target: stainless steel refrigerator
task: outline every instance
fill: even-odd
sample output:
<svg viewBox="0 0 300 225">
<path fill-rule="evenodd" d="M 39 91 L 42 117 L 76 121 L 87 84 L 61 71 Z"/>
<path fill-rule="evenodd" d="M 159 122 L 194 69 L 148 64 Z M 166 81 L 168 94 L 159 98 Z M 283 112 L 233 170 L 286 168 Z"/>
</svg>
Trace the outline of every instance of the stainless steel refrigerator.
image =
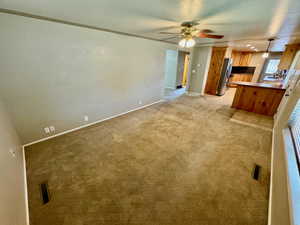
<svg viewBox="0 0 300 225">
<path fill-rule="evenodd" d="M 224 95 L 227 89 L 227 84 L 229 80 L 231 74 L 232 66 L 232 59 L 230 58 L 225 58 L 223 64 L 222 71 L 221 69 L 221 74 L 217 90 L 217 95 L 220 96 Z"/>
</svg>

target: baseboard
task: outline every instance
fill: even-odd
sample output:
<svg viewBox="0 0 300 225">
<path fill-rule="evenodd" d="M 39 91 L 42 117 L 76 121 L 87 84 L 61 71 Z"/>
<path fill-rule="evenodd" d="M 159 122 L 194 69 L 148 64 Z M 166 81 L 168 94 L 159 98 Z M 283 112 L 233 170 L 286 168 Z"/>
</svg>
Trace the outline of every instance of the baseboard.
<svg viewBox="0 0 300 225">
<path fill-rule="evenodd" d="M 22 146 L 23 163 L 23 167 L 24 179 L 24 185 L 25 199 L 26 215 L 26 225 L 29 225 L 29 211 L 28 196 L 27 179 L 26 166 L 25 149 L 25 148 L 26 147 Z"/>
<path fill-rule="evenodd" d="M 74 131 L 79 130 L 83 128 L 91 126 L 104 121 L 108 120 L 124 115 L 128 113 L 142 109 L 158 103 L 164 102 L 166 100 L 161 99 L 161 100 L 133 109 L 122 113 L 111 116 L 110 117 L 99 120 L 96 121 L 91 123 L 87 124 L 71 129 L 64 131 L 54 135 L 31 142 L 23 145 L 23 147 L 27 147 L 31 145 L 35 144 L 60 136 Z"/>
<path fill-rule="evenodd" d="M 165 89 L 176 90 L 176 88 L 172 87 L 165 87 Z"/>
<path fill-rule="evenodd" d="M 201 96 L 201 93 L 195 92 L 188 92 L 190 91 L 186 92 L 186 95 L 191 96 Z"/>
</svg>

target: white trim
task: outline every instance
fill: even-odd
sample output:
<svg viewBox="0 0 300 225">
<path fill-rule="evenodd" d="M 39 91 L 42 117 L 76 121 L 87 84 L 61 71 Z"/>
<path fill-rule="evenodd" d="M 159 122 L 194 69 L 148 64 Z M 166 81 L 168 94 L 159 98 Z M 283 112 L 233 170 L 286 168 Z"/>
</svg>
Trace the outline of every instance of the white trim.
<svg viewBox="0 0 300 225">
<path fill-rule="evenodd" d="M 128 113 L 142 109 L 158 103 L 166 101 L 162 99 L 161 100 L 133 109 L 119 114 L 115 115 L 99 120 L 96 121 L 91 123 L 87 124 L 71 129 L 64 131 L 54 135 L 31 142 L 23 145 L 23 147 L 27 147 L 34 144 L 48 140 L 56 137 L 59 136 L 75 131 L 83 128 L 88 127 L 101 122 L 108 120 L 124 115 Z"/>
<path fill-rule="evenodd" d="M 176 88 L 174 87 L 169 87 L 169 86 L 164 89 L 167 89 L 176 90 Z"/>
<path fill-rule="evenodd" d="M 299 213 L 298 213 L 300 209 L 299 196 L 300 196 L 299 191 L 300 181 L 299 176 L 299 172 L 295 151 L 294 147 L 295 148 L 289 128 L 286 128 L 282 130 L 282 134 L 284 141 L 284 149 L 286 165 L 286 170 L 287 178 L 289 209 L 290 219 L 291 225 L 299 225 L 300 223 L 300 218 Z"/>
<path fill-rule="evenodd" d="M 274 127 L 273 129 L 272 137 L 272 141 L 271 158 L 271 168 L 270 179 L 269 196 L 268 213 L 268 225 L 271 225 L 272 223 L 272 199 L 273 191 L 272 193 L 273 185 L 273 176 L 274 160 L 274 148 L 275 136 Z"/>
<path fill-rule="evenodd" d="M 27 179 L 26 166 L 25 149 L 23 145 L 22 148 L 23 162 L 24 184 L 25 200 L 26 216 L 26 225 L 29 225 L 29 211 L 28 196 Z"/>
</svg>

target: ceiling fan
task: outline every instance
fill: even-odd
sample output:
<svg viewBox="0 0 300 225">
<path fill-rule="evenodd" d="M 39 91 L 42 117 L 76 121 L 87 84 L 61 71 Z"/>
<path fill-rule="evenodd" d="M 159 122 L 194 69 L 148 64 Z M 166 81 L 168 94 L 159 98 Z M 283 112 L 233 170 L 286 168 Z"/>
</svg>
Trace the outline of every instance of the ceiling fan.
<svg viewBox="0 0 300 225">
<path fill-rule="evenodd" d="M 175 35 L 172 37 L 163 40 L 167 40 L 179 37 L 181 37 L 181 39 L 178 43 L 180 47 L 185 48 L 189 48 L 193 47 L 196 43 L 195 38 L 204 38 L 221 39 L 225 36 L 223 35 L 218 35 L 210 34 L 214 32 L 213 31 L 208 29 L 199 30 L 199 29 L 195 27 L 200 24 L 199 23 L 191 21 L 187 21 L 189 22 L 183 22 L 180 27 L 181 27 L 181 31 L 179 33 L 163 32 L 159 32 L 162 34 Z"/>
</svg>

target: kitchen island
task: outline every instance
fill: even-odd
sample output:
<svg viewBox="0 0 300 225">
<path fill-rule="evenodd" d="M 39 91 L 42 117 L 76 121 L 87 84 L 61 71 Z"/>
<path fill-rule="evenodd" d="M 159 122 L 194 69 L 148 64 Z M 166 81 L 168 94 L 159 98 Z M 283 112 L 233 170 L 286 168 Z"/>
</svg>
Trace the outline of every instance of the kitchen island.
<svg viewBox="0 0 300 225">
<path fill-rule="evenodd" d="M 237 88 L 232 105 L 232 108 L 240 109 L 256 113 L 265 115 L 272 116 L 276 113 L 278 107 L 285 92 L 285 89 L 282 84 L 270 84 L 264 83 L 242 82 L 232 82 L 232 84 L 237 85 Z"/>
</svg>

